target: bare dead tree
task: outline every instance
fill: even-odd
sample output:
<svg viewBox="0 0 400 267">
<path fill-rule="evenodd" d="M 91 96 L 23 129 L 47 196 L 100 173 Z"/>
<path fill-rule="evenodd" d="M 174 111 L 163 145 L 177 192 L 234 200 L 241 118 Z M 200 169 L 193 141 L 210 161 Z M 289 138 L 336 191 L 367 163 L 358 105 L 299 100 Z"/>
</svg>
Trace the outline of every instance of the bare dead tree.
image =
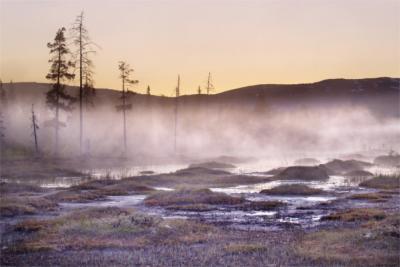
<svg viewBox="0 0 400 267">
<path fill-rule="evenodd" d="M 215 89 L 213 84 L 212 81 L 211 73 L 209 71 L 207 82 L 206 88 L 207 94 L 208 96 L 212 90 L 213 92 L 214 90 Z"/>
<path fill-rule="evenodd" d="M 79 113 L 80 123 L 79 140 L 80 154 L 82 154 L 83 148 L 83 103 L 85 99 L 86 108 L 89 103 L 94 104 L 91 101 L 95 93 L 93 85 L 93 63 L 89 56 L 96 52 L 93 48 L 96 44 L 92 42 L 90 38 L 87 30 L 84 24 L 84 12 L 82 11 L 76 18 L 71 29 L 74 46 L 78 47 L 74 53 L 75 61 L 78 62 L 79 74 Z"/>
<path fill-rule="evenodd" d="M 116 107 L 118 111 L 122 111 L 123 117 L 123 129 L 124 151 L 124 156 L 126 156 L 127 152 L 127 136 L 126 131 L 127 133 L 126 118 L 126 111 L 132 109 L 132 105 L 131 103 L 127 103 L 127 99 L 130 93 L 131 94 L 133 93 L 132 92 L 128 90 L 129 85 L 137 84 L 140 81 L 136 80 L 131 80 L 130 76 L 134 70 L 130 67 L 130 65 L 123 61 L 120 61 L 118 65 L 119 70 L 120 72 L 120 76 L 119 76 L 122 82 L 122 94 L 121 96 L 122 104 L 117 106 Z"/>
<path fill-rule="evenodd" d="M 32 103 L 31 118 L 31 123 L 32 130 L 33 128 L 32 134 L 34 138 L 35 149 L 36 155 L 39 155 L 39 151 L 38 142 L 37 132 L 39 129 L 39 128 L 36 115 L 34 111 L 34 106 Z"/>
<path fill-rule="evenodd" d="M 175 102 L 174 123 L 174 153 L 178 152 L 177 151 L 177 134 L 178 116 L 178 108 L 180 92 L 180 75 L 178 75 L 177 86 L 175 90 Z"/>
</svg>

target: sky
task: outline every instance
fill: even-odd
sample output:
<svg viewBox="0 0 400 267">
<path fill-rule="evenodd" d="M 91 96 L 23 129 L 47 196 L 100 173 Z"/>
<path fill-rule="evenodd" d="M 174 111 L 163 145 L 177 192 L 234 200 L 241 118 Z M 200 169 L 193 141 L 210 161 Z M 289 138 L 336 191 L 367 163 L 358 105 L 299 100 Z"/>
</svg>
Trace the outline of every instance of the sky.
<svg viewBox="0 0 400 267">
<path fill-rule="evenodd" d="M 92 59 L 95 65 L 95 87 L 121 89 L 121 82 L 118 77 L 118 61 L 125 60 L 135 70 L 132 78 L 140 81 L 130 89 L 144 94 L 148 84 L 153 94 L 171 96 L 175 91 L 178 73 L 181 77 L 181 94 L 195 94 L 199 85 L 204 90 L 209 72 L 211 72 L 216 93 L 248 85 L 272 83 L 306 83 L 331 78 L 359 78 L 389 76 L 400 77 L 400 0 L 394 0 L 131 0 L 0 0 L 0 77 L 3 82 L 47 82 L 45 77 L 49 69 L 49 50 L 45 45 L 54 39 L 57 29 L 63 27 L 70 28 L 77 15 L 84 10 L 86 26 L 93 41 L 100 46 Z M 79 84 L 77 79 L 71 85 Z"/>
</svg>

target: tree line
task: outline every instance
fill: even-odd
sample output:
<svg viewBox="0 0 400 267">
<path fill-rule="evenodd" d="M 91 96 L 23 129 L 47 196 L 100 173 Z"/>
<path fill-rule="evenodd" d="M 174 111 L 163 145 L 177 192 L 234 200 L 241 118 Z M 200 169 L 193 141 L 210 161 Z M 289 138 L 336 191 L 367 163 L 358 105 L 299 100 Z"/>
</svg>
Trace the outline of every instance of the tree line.
<svg viewBox="0 0 400 267">
<path fill-rule="evenodd" d="M 56 33 L 53 41 L 47 43 L 50 56 L 49 62 L 51 67 L 45 78 L 52 82 L 50 90 L 46 94 L 46 104 L 50 110 L 54 111 L 54 117 L 44 122 L 43 125 L 54 129 L 54 146 L 53 153 L 55 157 L 59 157 L 59 138 L 61 128 L 66 127 L 66 123 L 60 120 L 60 115 L 62 112 L 69 113 L 74 109 L 77 102 L 79 109 L 79 147 L 80 155 L 84 154 L 83 144 L 84 134 L 84 110 L 93 105 L 96 92 L 94 86 L 94 65 L 91 57 L 99 46 L 92 41 L 86 28 L 84 12 L 81 12 L 76 18 L 72 25 L 68 30 L 64 27 L 59 28 Z M 132 109 L 132 105 L 129 101 L 129 97 L 134 94 L 128 87 L 140 82 L 131 78 L 134 71 L 126 61 L 118 62 L 119 77 L 122 84 L 120 101 L 122 102 L 115 108 L 122 113 L 123 123 L 123 156 L 127 155 L 127 131 L 126 114 L 128 110 Z M 36 154 L 40 155 L 39 150 L 38 135 L 39 127 L 33 104 L 32 107 L 31 124 L 35 147 Z M 79 92 L 78 96 L 74 96 L 67 92 L 65 84 L 77 78 L 79 81 Z M 3 111 L 0 107 L 0 146 L 3 146 L 5 137 L 5 129 L 3 117 Z M 175 100 L 175 132 L 174 151 L 176 151 L 176 132 L 178 105 L 178 99 Z M 211 81 L 211 74 L 209 73 L 206 89 L 208 94 L 213 88 Z M 2 101 L 5 101 L 5 91 L 2 87 L 2 83 L 0 80 L 0 94 Z M 176 95 L 176 99 L 179 95 L 179 77 Z M 150 86 L 147 86 L 146 93 L 150 95 Z M 198 94 L 202 93 L 199 85 L 198 90 Z"/>
<path fill-rule="evenodd" d="M 58 157 L 59 151 L 59 132 L 62 127 L 66 127 L 65 123 L 60 120 L 60 112 L 71 112 L 76 102 L 79 101 L 79 141 L 80 153 L 82 156 L 83 150 L 84 128 L 84 111 L 83 107 L 93 103 L 93 98 L 95 95 L 93 72 L 93 62 L 90 56 L 96 52 L 94 48 L 97 46 L 90 38 L 84 20 L 84 14 L 83 12 L 77 16 L 70 30 L 73 45 L 75 50 L 71 51 L 67 44 L 66 31 L 65 27 L 60 28 L 57 32 L 53 41 L 48 43 L 47 46 L 50 50 L 50 56 L 49 63 L 51 63 L 49 72 L 46 76 L 47 79 L 53 82 L 52 88 L 46 93 L 46 102 L 49 108 L 54 110 L 54 118 L 45 122 L 46 126 L 54 128 L 54 137 L 55 141 L 54 150 L 54 155 Z M 121 104 L 116 107 L 118 111 L 122 111 L 123 117 L 123 127 L 124 155 L 126 155 L 127 148 L 126 121 L 126 111 L 132 108 L 132 104 L 127 103 L 130 92 L 127 86 L 138 83 L 138 80 L 131 79 L 133 70 L 126 62 L 120 61 L 118 66 L 122 83 L 122 89 Z M 66 92 L 66 83 L 76 78 L 78 75 L 79 83 L 79 93 L 78 97 L 74 97 Z M 73 70 L 79 70 L 77 76 Z M 148 95 L 151 91 L 148 87 Z"/>
</svg>

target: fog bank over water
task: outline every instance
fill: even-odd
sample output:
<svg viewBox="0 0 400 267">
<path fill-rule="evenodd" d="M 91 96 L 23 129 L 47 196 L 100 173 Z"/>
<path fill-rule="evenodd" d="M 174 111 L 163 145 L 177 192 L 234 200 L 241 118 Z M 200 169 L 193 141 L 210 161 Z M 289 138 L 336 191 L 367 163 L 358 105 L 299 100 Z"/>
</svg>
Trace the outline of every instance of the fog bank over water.
<svg viewBox="0 0 400 267">
<path fill-rule="evenodd" d="M 193 158 L 226 155 L 261 157 L 292 155 L 304 156 L 331 153 L 341 153 L 379 149 L 387 150 L 392 149 L 399 150 L 400 123 L 399 116 L 399 79 L 380 78 L 357 80 L 328 80 L 313 84 L 297 85 L 261 85 L 238 89 L 214 95 L 194 95 L 172 98 L 134 94 L 130 95 L 128 102 L 134 106 L 127 113 L 128 156 L 134 158 L 168 157 L 175 155 L 185 155 Z M 48 109 L 45 102 L 45 93 L 51 85 L 34 83 L 7 83 L 2 85 L 6 93 L 5 101 L 2 105 L 6 144 L 18 144 L 33 148 L 31 121 L 31 106 L 34 105 L 40 128 L 38 135 L 40 149 L 46 153 L 52 153 L 54 144 L 54 129 L 45 126 L 45 121 L 52 119 L 54 112 Z M 84 119 L 84 136 L 85 152 L 97 157 L 120 157 L 123 151 L 123 125 L 122 114 L 114 107 L 120 103 L 120 92 L 100 89 L 97 93 L 92 105 L 85 106 Z M 61 120 L 67 124 L 60 131 L 60 154 L 67 157 L 77 155 L 79 151 L 79 111 L 77 103 L 72 113 L 61 112 Z M 177 105 L 177 146 L 174 152 L 175 107 Z M 76 96 L 78 92 L 76 87 L 69 87 L 70 93 Z"/>
</svg>

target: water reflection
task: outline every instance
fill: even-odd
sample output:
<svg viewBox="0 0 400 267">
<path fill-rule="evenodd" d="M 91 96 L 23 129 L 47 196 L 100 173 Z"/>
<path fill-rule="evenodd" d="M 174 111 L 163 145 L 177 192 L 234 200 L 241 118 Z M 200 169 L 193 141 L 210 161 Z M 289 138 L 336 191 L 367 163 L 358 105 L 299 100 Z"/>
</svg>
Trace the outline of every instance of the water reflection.
<svg viewBox="0 0 400 267">
<path fill-rule="evenodd" d="M 128 196 L 110 196 L 106 197 L 106 199 L 102 201 L 97 201 L 81 203 L 60 203 L 61 207 L 69 209 L 74 208 L 95 207 L 127 207 L 139 204 L 140 203 L 145 199 L 146 195 L 130 195 Z"/>
</svg>

